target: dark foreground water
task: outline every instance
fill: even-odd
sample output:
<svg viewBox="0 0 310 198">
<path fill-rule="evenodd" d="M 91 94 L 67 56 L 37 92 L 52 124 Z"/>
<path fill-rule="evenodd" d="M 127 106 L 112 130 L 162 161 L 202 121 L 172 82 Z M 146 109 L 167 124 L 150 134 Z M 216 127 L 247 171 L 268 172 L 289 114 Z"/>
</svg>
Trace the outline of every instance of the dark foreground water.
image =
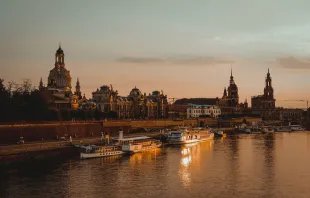
<svg viewBox="0 0 310 198">
<path fill-rule="evenodd" d="M 145 153 L 126 156 L 85 160 L 71 159 L 64 163 L 53 165 L 50 169 L 41 168 L 19 173 L 12 173 L 1 178 L 0 197 L 136 197 L 229 197 L 310 197 L 310 132 L 306 133 L 284 133 L 260 135 L 240 135 L 194 145 L 167 147 Z"/>
</svg>

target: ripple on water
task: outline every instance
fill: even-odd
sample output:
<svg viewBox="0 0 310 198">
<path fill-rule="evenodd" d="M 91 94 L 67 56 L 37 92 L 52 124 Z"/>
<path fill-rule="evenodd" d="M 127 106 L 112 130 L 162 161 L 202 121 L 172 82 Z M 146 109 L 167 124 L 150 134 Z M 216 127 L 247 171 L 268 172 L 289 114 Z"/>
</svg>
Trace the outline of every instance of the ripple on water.
<svg viewBox="0 0 310 198">
<path fill-rule="evenodd" d="M 216 140 L 193 145 L 164 147 L 150 152 L 138 153 L 131 156 L 123 156 L 85 160 L 71 159 L 64 163 L 52 165 L 52 169 L 47 170 L 43 167 L 23 173 L 15 173 L 1 178 L 1 197 L 136 197 L 205 197 L 209 196 L 226 197 L 257 197 L 302 196 L 307 197 L 310 193 L 310 168 L 310 133 L 280 133 L 276 134 L 254 135 L 240 135 L 220 140 Z"/>
</svg>

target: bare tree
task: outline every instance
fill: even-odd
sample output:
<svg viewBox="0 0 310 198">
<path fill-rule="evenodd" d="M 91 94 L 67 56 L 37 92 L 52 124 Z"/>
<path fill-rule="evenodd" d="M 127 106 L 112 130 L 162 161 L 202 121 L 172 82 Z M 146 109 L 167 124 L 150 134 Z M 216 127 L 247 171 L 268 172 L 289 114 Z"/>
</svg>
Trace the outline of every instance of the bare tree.
<svg viewBox="0 0 310 198">
<path fill-rule="evenodd" d="M 16 89 L 18 87 L 17 83 L 16 83 L 13 81 L 9 81 L 8 84 L 8 88 L 7 89 L 11 97 L 13 94 L 13 93 Z"/>
<path fill-rule="evenodd" d="M 23 82 L 22 86 L 21 86 L 23 94 L 24 93 L 30 93 L 32 90 L 32 83 L 30 79 L 24 79 Z"/>
</svg>

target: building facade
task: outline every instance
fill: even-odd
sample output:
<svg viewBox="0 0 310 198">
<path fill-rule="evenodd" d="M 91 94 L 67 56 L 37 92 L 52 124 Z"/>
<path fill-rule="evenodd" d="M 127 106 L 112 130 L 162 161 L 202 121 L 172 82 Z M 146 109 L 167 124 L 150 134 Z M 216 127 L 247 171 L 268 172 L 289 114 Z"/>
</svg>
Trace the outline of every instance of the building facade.
<svg viewBox="0 0 310 198">
<path fill-rule="evenodd" d="M 286 108 L 282 110 L 282 119 L 285 121 L 301 121 L 306 118 L 304 111 L 305 112 L 303 109 L 301 109 Z"/>
<path fill-rule="evenodd" d="M 187 117 L 188 119 L 193 118 L 205 117 L 209 117 L 218 118 L 221 114 L 221 110 L 219 106 L 215 105 L 203 105 L 189 104 L 187 110 Z"/>
<path fill-rule="evenodd" d="M 168 116 L 170 119 L 177 120 L 182 120 L 187 118 L 187 112 L 188 104 L 169 104 L 168 107 L 169 111 L 168 112 Z"/>
<path fill-rule="evenodd" d="M 190 104 L 203 105 L 214 105 L 219 106 L 221 111 L 221 115 L 233 115 L 250 114 L 249 112 L 248 103 L 246 99 L 244 103 L 239 103 L 239 93 L 238 86 L 236 85 L 231 69 L 231 72 L 228 89 L 224 88 L 223 96 L 220 98 L 189 98 L 185 98 L 177 100 L 174 104 L 179 105 L 186 105 Z"/>
<path fill-rule="evenodd" d="M 268 68 L 268 72 L 265 81 L 264 95 L 253 96 L 251 99 L 252 107 L 252 114 L 259 114 L 262 118 L 264 120 L 281 120 L 282 118 L 282 109 L 280 108 L 276 108 L 275 102 L 276 100 L 274 97 L 274 90 L 272 86 L 272 79 L 270 73 Z"/>
<path fill-rule="evenodd" d="M 93 100 L 96 104 L 98 109 L 104 112 L 114 112 L 117 114 L 117 118 L 122 119 L 153 119 L 168 118 L 168 106 L 167 95 L 164 95 L 162 91 L 153 91 L 152 94 L 146 95 L 146 93 L 142 94 L 142 92 L 136 87 L 131 90 L 128 96 L 119 96 L 118 91 L 113 89 L 112 85 L 108 86 L 104 85 L 92 93 L 93 97 Z"/>
</svg>

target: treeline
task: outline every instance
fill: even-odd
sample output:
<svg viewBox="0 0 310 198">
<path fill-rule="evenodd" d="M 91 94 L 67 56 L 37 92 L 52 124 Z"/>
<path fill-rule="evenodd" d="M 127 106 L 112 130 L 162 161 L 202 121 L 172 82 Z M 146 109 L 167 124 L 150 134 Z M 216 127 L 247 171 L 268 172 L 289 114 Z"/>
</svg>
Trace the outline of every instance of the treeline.
<svg viewBox="0 0 310 198">
<path fill-rule="evenodd" d="M 30 80 L 24 80 L 23 84 L 18 84 L 13 82 L 9 82 L 7 87 L 4 84 L 4 80 L 0 78 L 0 122 L 4 123 L 19 122 L 23 122 L 54 121 L 85 120 L 99 120 L 107 118 L 116 118 L 116 113 L 114 112 L 104 113 L 95 109 L 96 110 L 86 109 L 72 110 L 68 110 L 50 109 L 48 105 L 48 96 L 37 89 L 33 86 Z"/>
</svg>

